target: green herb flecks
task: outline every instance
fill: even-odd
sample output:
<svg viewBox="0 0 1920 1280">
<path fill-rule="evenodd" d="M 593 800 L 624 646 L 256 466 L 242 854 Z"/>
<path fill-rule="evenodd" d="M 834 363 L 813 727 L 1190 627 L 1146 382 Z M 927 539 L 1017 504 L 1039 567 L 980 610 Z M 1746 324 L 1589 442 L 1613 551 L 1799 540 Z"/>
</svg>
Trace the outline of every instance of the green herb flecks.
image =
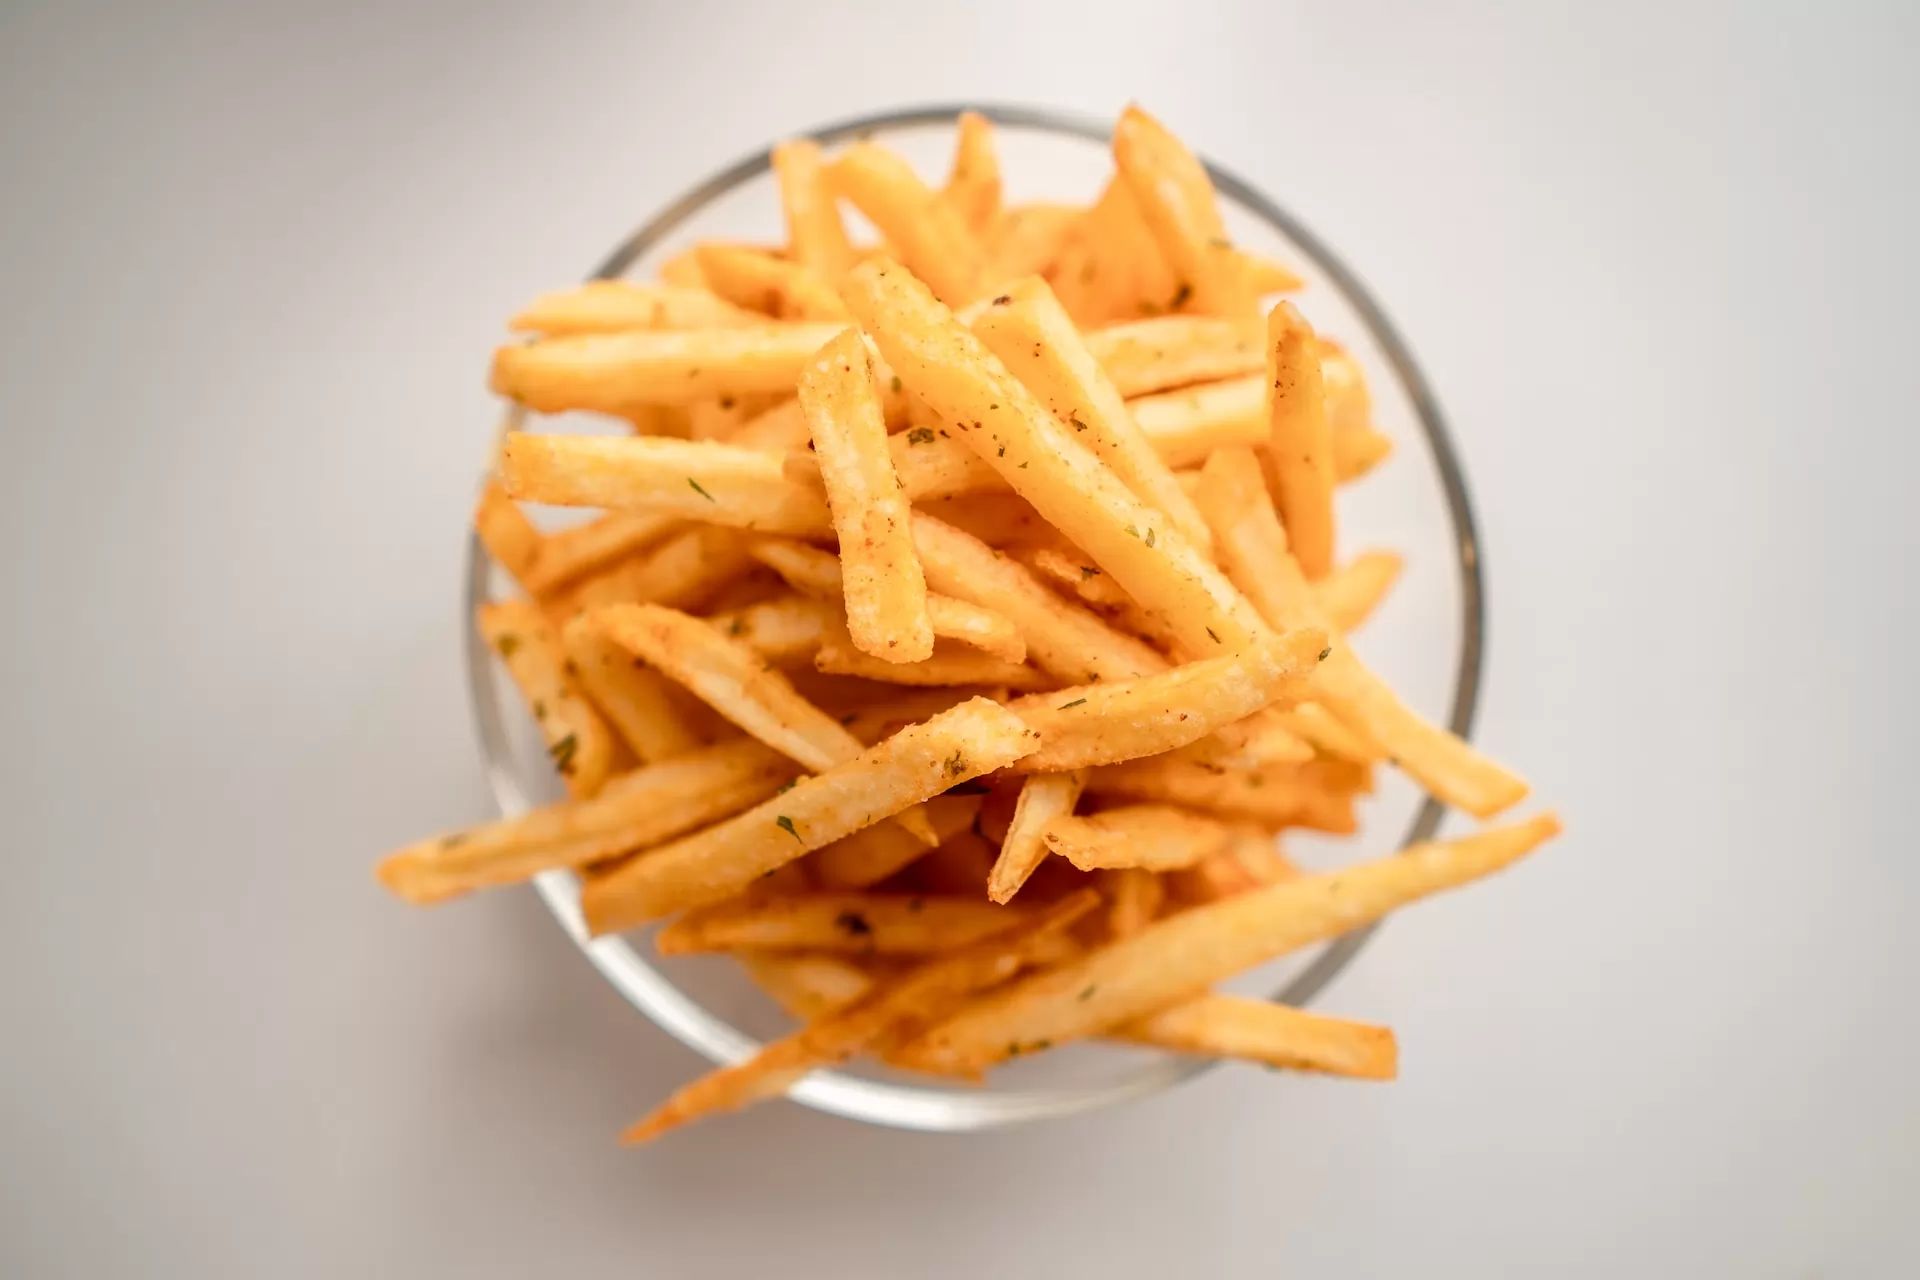
<svg viewBox="0 0 1920 1280">
<path fill-rule="evenodd" d="M 504 659 L 510 658 L 520 645 L 522 640 L 514 633 L 503 633 L 496 639 L 495 646 L 497 652 Z"/>
<path fill-rule="evenodd" d="M 692 489 L 701 496 L 711 502 L 717 502 L 717 500 L 695 480 L 689 476 L 687 482 Z"/>
<path fill-rule="evenodd" d="M 919 427 L 909 431 L 907 437 L 909 443 L 914 445 L 932 443 L 935 438 L 933 430 L 926 427 Z"/>
<path fill-rule="evenodd" d="M 1055 709 L 1060 710 L 1064 710 L 1085 704 L 1088 700 L 1085 696 L 1062 704 Z"/>
<path fill-rule="evenodd" d="M 578 749 L 577 734 L 570 733 L 549 746 L 549 754 L 558 772 L 565 776 L 571 776 L 574 769 L 574 759 Z"/>
<path fill-rule="evenodd" d="M 776 817 L 776 825 L 791 835 L 798 841 L 804 844 L 804 839 L 798 833 L 792 819 L 784 814 Z"/>
</svg>

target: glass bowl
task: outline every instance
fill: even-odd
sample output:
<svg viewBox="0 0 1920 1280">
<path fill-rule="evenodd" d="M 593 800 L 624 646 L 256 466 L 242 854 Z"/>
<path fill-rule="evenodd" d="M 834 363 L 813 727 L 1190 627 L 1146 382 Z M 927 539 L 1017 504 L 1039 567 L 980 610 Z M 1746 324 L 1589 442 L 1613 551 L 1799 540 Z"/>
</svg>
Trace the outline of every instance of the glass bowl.
<svg viewBox="0 0 1920 1280">
<path fill-rule="evenodd" d="M 1416 709 L 1465 737 L 1471 727 L 1482 660 L 1482 583 L 1466 484 L 1437 404 L 1403 340 L 1353 273 L 1294 217 L 1248 183 L 1208 163 L 1234 241 L 1287 262 L 1309 282 L 1295 300 L 1320 332 L 1349 346 L 1370 378 L 1376 426 L 1394 438 L 1395 454 L 1371 475 L 1342 489 L 1339 505 L 1342 554 L 1378 546 L 1400 551 L 1407 562 L 1401 581 L 1354 643 Z M 981 1087 L 944 1087 L 878 1067 L 816 1072 L 791 1089 L 790 1098 L 823 1111 L 874 1123 L 931 1131 L 978 1130 L 1079 1113 L 1155 1093 L 1201 1074 L 1213 1061 L 1095 1043 L 1072 1046 L 1002 1067 Z M 534 885 L 575 945 L 630 1002 L 677 1039 L 717 1064 L 737 1062 L 794 1025 L 725 956 L 653 957 L 641 932 L 589 939 L 580 913 L 578 877 L 551 870 Z M 561 795 L 531 720 L 472 625 L 473 606 L 513 590 L 475 538 L 469 548 L 466 652 L 480 744 L 492 791 L 503 813 L 515 814 Z M 779 205 L 766 151 L 727 167 L 668 205 L 611 254 L 595 278 L 646 277 L 662 255 L 704 238 L 772 241 L 781 238 Z M 1055 112 L 1010 106 L 973 106 L 995 122 L 1008 200 L 1091 201 L 1110 170 L 1107 123 Z M 1380 854 L 1434 834 L 1442 808 L 1384 770 L 1379 793 L 1364 804 L 1361 835 L 1336 841 L 1286 836 L 1289 855 L 1309 866 Z M 930 179 L 945 174 L 958 106 L 926 106 L 849 120 L 811 132 L 825 146 L 871 136 L 901 151 Z M 1373 931 L 1367 928 L 1242 976 L 1228 989 L 1306 1006 L 1354 959 Z M 509 412 L 506 430 L 522 426 L 523 413 Z M 610 430 L 585 420 L 562 429 Z"/>
</svg>

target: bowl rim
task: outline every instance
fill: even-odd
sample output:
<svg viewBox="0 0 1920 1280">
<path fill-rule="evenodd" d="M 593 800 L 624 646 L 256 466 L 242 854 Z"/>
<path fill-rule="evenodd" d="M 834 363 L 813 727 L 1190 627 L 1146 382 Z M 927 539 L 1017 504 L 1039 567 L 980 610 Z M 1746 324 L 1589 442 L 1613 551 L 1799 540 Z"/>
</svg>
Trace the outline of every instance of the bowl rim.
<svg viewBox="0 0 1920 1280">
<path fill-rule="evenodd" d="M 1485 590 L 1477 527 L 1467 484 L 1445 417 L 1408 344 L 1357 275 L 1319 237 L 1258 188 L 1212 160 L 1200 157 L 1215 188 L 1273 226 L 1318 267 L 1361 319 L 1407 395 L 1435 462 L 1455 540 L 1461 595 L 1461 643 L 1448 728 L 1467 739 L 1475 719 L 1485 648 Z M 816 1071 L 787 1092 L 790 1099 L 831 1114 L 878 1124 L 925 1131 L 981 1130 L 1076 1114 L 1143 1097 L 1197 1077 L 1219 1063 L 1211 1059 L 1172 1056 L 1110 1085 L 1078 1089 L 958 1090 L 875 1081 L 837 1071 Z M 718 1065 L 742 1061 L 762 1044 L 692 1000 L 618 935 L 589 938 L 579 904 L 580 879 L 570 871 L 548 871 L 535 878 L 534 887 L 564 930 L 597 969 L 631 1004 L 686 1046 Z M 490 789 L 503 815 L 521 814 L 534 806 L 515 775 L 507 730 L 490 667 L 492 657 L 473 622 L 478 606 L 490 599 L 490 559 L 477 534 L 469 533 L 462 633 L 478 743 Z M 909 106 L 842 119 L 794 134 L 828 146 L 882 131 L 952 123 L 964 111 L 978 112 L 999 126 L 1107 143 L 1111 124 L 1074 111 L 1018 104 L 974 102 Z M 747 155 L 698 183 L 644 222 L 597 267 L 590 279 L 616 278 L 709 203 L 771 169 L 771 147 Z M 1380 927 L 1377 922 L 1335 938 L 1271 1000 L 1304 1007 L 1348 965 Z M 1433 837 L 1445 808 L 1429 795 L 1418 809 L 1399 848 Z M 527 417 L 519 406 L 509 406 L 497 434 L 516 429 Z"/>
</svg>

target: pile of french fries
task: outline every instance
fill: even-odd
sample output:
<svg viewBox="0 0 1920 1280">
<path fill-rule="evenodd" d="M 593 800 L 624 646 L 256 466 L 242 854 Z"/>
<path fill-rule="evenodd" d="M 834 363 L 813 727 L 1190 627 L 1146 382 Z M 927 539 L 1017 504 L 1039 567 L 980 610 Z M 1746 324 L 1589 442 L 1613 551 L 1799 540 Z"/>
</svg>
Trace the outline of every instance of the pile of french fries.
<svg viewBox="0 0 1920 1280">
<path fill-rule="evenodd" d="M 626 1133 L 632 1142 L 782 1092 L 808 1072 L 863 1054 L 904 1069 L 969 1080 L 998 1063 L 1090 1037 L 1361 1078 L 1391 1078 L 1398 1053 L 1390 1030 L 1212 991 L 1232 975 L 1505 867 L 1559 831 L 1551 813 L 1322 874 L 1302 874 L 1275 843 L 1287 828 L 1347 834 L 1381 764 L 1397 765 L 1437 799 L 1485 820 L 1525 797 L 1525 782 L 1409 708 L 1348 646 L 1401 567 L 1390 551 L 1337 557 L 1336 491 L 1386 458 L 1361 369 L 1278 294 L 1302 287 L 1291 271 L 1231 244 L 1203 166 L 1153 117 L 1130 107 L 1114 128 L 1114 174 L 1091 206 L 1003 204 L 992 125 L 963 114 L 951 176 L 935 189 L 886 147 L 863 140 L 830 159 L 806 140 L 773 151 L 787 238 L 777 247 L 702 242 L 664 263 L 658 282 L 599 281 L 540 297 L 510 323 L 529 338 L 495 352 L 492 386 L 532 412 L 598 411 L 632 427 L 616 435 L 510 433 L 475 514 L 479 537 L 524 596 L 483 606 L 476 624 L 524 696 L 570 799 L 402 848 L 379 865 L 381 882 L 408 902 L 431 903 L 564 867 L 581 873 L 583 913 L 596 935 L 661 921 L 660 952 L 727 952 L 803 1026 L 750 1058 L 695 1081 Z M 542 533 L 519 504 L 601 509 L 589 523 Z M 882 240 L 861 248 L 842 222 L 850 205 Z"/>
</svg>

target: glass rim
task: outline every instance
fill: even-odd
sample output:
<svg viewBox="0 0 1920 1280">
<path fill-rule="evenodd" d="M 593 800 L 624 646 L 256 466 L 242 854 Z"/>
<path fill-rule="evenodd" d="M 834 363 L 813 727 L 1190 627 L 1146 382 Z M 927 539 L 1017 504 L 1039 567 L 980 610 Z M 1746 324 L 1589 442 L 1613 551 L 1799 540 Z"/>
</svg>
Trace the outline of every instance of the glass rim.
<svg viewBox="0 0 1920 1280">
<path fill-rule="evenodd" d="M 1484 583 L 1477 528 L 1465 477 L 1443 412 L 1406 342 L 1357 275 L 1315 234 L 1258 188 L 1211 160 L 1200 157 L 1216 189 L 1274 227 L 1322 271 L 1369 332 L 1407 396 L 1434 459 L 1454 537 L 1461 594 L 1461 643 L 1447 728 L 1463 739 L 1469 738 L 1477 707 L 1485 648 Z M 842 1117 L 925 1132 L 982 1130 L 1081 1113 L 1156 1093 L 1195 1078 L 1219 1064 L 1211 1058 L 1171 1056 L 1112 1084 L 1089 1088 L 992 1091 L 948 1089 L 876 1081 L 838 1071 L 816 1071 L 787 1091 L 793 1101 Z M 682 1043 L 718 1065 L 741 1061 L 762 1045 L 686 995 L 620 935 L 589 938 L 579 902 L 580 878 L 560 869 L 536 876 L 533 885 L 560 925 L 606 980 L 643 1014 Z M 491 654 L 473 623 L 478 607 L 489 600 L 489 557 L 477 534 L 469 532 L 463 632 L 469 689 L 482 759 L 491 792 L 503 815 L 521 814 L 534 806 L 515 776 L 507 728 L 490 670 Z M 792 135 L 831 145 L 883 130 L 951 123 L 961 112 L 974 111 L 998 125 L 1107 143 L 1111 124 L 1076 112 L 1014 104 L 960 103 L 913 106 L 844 119 Z M 589 278 L 614 279 L 713 201 L 771 169 L 771 147 L 744 156 L 674 199 L 622 242 Z M 1269 1000 L 1303 1008 L 1355 958 L 1380 926 L 1377 922 L 1328 941 L 1313 960 Z M 1432 838 L 1445 808 L 1430 796 L 1423 800 L 1398 848 Z M 504 415 L 498 435 L 518 428 L 527 414 L 515 404 Z"/>
</svg>

